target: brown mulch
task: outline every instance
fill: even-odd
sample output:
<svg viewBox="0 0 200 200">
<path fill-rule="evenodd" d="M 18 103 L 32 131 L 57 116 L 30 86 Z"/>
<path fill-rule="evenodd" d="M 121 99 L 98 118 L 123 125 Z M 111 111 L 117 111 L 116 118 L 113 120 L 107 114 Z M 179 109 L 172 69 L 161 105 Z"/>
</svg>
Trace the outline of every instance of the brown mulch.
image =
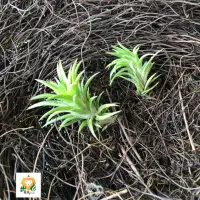
<svg viewBox="0 0 200 200">
<path fill-rule="evenodd" d="M 87 184 L 93 182 L 102 186 L 106 192 L 102 198 L 107 197 L 118 191 L 127 189 L 126 194 L 121 194 L 121 199 L 163 199 L 198 200 L 200 196 L 200 107 L 200 69 L 199 65 L 200 57 L 200 4 L 198 0 L 81 0 L 56 0 L 29 0 L 15 1 L 1 0 L 0 5 L 0 199 L 15 199 L 15 172 L 42 172 L 42 199 L 54 199 L 59 200 L 84 199 Z M 102 102 L 120 102 L 122 112 L 117 122 L 106 129 L 99 136 L 104 146 L 96 141 L 86 128 L 83 135 L 78 135 L 76 125 L 58 132 L 57 126 L 42 128 L 43 122 L 37 122 L 41 115 L 45 112 L 46 108 L 31 110 L 26 110 L 30 103 L 30 97 L 44 90 L 34 79 L 53 79 L 56 75 L 56 63 L 62 59 L 66 72 L 70 65 L 76 58 L 83 61 L 82 67 L 85 68 L 88 77 L 95 72 L 100 72 L 99 77 L 92 82 L 92 91 L 99 95 L 104 90 Z M 160 74 L 159 84 L 150 95 L 157 100 L 141 98 L 136 95 L 134 86 L 122 80 L 116 81 L 111 89 L 108 81 L 109 73 L 104 67 L 113 59 L 105 53 L 118 41 L 131 48 L 141 43 L 141 55 L 148 52 L 153 53 L 163 49 L 154 60 L 153 72 Z"/>
</svg>

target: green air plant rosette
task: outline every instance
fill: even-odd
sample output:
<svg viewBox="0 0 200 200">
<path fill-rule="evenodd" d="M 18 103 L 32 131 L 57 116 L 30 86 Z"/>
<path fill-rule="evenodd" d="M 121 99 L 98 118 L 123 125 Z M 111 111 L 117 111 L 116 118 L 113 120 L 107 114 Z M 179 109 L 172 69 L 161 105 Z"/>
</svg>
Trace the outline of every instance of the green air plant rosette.
<svg viewBox="0 0 200 200">
<path fill-rule="evenodd" d="M 31 98 L 31 100 L 39 100 L 44 99 L 43 101 L 36 103 L 28 108 L 29 109 L 40 107 L 49 106 L 53 108 L 44 114 L 40 119 L 47 118 L 45 126 L 60 121 L 60 129 L 68 126 L 79 121 L 80 125 L 78 131 L 79 134 L 84 127 L 88 127 L 92 134 L 97 139 L 95 132 L 104 126 L 110 124 L 115 119 L 120 111 L 110 112 L 108 108 L 118 106 L 118 103 L 112 103 L 100 105 L 101 94 L 98 96 L 91 96 L 89 90 L 90 83 L 97 74 L 97 73 L 92 76 L 84 83 L 84 78 L 82 78 L 84 71 L 78 73 L 79 68 L 81 63 L 77 63 L 77 59 L 70 68 L 68 72 L 68 76 L 66 76 L 60 60 L 57 66 L 57 71 L 58 79 L 56 79 L 56 83 L 52 81 L 36 80 L 52 90 L 52 93 L 47 93 L 41 94 Z"/>
<path fill-rule="evenodd" d="M 147 54 L 140 57 L 138 56 L 139 46 L 138 44 L 132 51 L 131 51 L 124 46 L 119 42 L 118 43 L 119 46 L 113 46 L 113 52 L 109 52 L 107 53 L 118 58 L 111 62 L 106 68 L 111 69 L 110 76 L 110 85 L 112 84 L 115 79 L 119 77 L 131 82 L 135 85 L 137 95 L 146 96 L 151 91 L 158 85 L 158 82 L 154 83 L 157 79 L 159 76 L 158 77 L 155 73 L 149 77 L 149 74 L 151 70 L 154 63 L 152 62 L 153 58 L 157 55 L 158 51 L 157 53 L 153 55 L 151 54 Z M 152 55 L 152 56 L 149 61 L 143 62 L 145 57 L 150 56 L 148 55 Z"/>
</svg>

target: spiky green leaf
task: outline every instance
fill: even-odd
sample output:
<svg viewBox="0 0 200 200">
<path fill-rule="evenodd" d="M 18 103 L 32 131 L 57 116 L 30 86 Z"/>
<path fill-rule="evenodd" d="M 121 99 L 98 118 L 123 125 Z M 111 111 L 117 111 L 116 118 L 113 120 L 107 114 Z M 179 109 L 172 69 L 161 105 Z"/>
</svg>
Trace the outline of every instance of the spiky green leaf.
<svg viewBox="0 0 200 200">
<path fill-rule="evenodd" d="M 119 42 L 118 41 L 118 46 L 113 46 L 113 52 L 108 53 L 113 56 L 117 57 L 116 59 L 106 66 L 106 68 L 111 69 L 110 76 L 110 86 L 114 81 L 114 80 L 118 78 L 122 78 L 133 83 L 135 85 L 137 92 L 137 94 L 141 95 L 145 94 L 145 96 L 148 94 L 147 91 L 150 91 L 149 88 L 151 84 L 152 83 L 157 79 L 153 77 L 148 78 L 150 72 L 153 65 L 152 61 L 155 56 L 156 56 L 158 52 L 154 55 L 150 54 L 146 54 L 140 57 L 138 56 L 139 46 L 141 45 L 138 45 L 131 51 Z M 144 58 L 145 60 L 146 58 L 151 55 L 151 57 L 148 61 L 144 62 Z"/>
<path fill-rule="evenodd" d="M 86 126 L 88 127 L 93 136 L 97 139 L 95 132 L 96 131 L 103 126 L 100 125 L 106 125 L 106 123 L 99 118 L 105 119 L 110 122 L 109 115 L 112 116 L 118 114 L 115 112 L 110 115 L 110 112 L 107 112 L 109 108 L 117 104 L 100 104 L 100 98 L 102 94 L 98 96 L 91 96 L 89 88 L 92 80 L 97 74 L 92 75 L 84 84 L 83 71 L 79 73 L 78 72 L 80 65 L 76 60 L 70 68 L 66 77 L 65 73 L 60 60 L 57 66 L 57 70 L 58 78 L 59 79 L 55 78 L 56 82 L 39 80 L 37 81 L 48 87 L 52 89 L 52 93 L 41 94 L 32 98 L 32 100 L 43 99 L 43 101 L 36 103 L 29 107 L 29 109 L 40 107 L 49 106 L 53 108 L 44 114 L 40 119 L 47 118 L 46 122 L 44 126 L 52 124 L 60 120 L 60 129 L 67 126 L 77 122 L 81 122 L 78 132 L 79 132 Z"/>
</svg>

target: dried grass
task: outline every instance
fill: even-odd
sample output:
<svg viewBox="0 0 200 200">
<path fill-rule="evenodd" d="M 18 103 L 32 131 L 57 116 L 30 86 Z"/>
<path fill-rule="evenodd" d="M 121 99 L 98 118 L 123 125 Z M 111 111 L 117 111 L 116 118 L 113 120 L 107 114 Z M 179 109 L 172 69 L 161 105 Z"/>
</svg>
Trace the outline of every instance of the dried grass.
<svg viewBox="0 0 200 200">
<path fill-rule="evenodd" d="M 38 171 L 42 173 L 42 193 L 43 199 L 80 199 L 86 195 L 85 190 L 86 182 L 97 182 L 105 188 L 105 198 L 124 190 L 129 192 L 114 198 L 119 199 L 199 199 L 200 193 L 200 158 L 199 109 L 200 72 L 199 68 L 200 52 L 200 41 L 199 37 L 200 29 L 200 3 L 195 0 L 123 0 L 119 1 L 109 0 L 55 1 L 51 0 L 37 1 L 11 1 L 1 0 L 0 5 L 0 130 L 0 198 L 5 199 L 15 199 L 15 172 Z M 67 69 L 72 61 L 76 58 L 84 60 L 84 68 L 88 68 L 86 76 L 101 71 L 100 76 L 93 83 L 93 91 L 99 93 L 108 89 L 103 98 L 106 103 L 109 99 L 120 102 L 123 112 L 118 122 L 105 130 L 101 135 L 101 140 L 108 148 L 96 142 L 86 129 L 83 135 L 77 136 L 77 126 L 66 129 L 60 133 L 55 126 L 51 130 L 42 128 L 42 124 L 37 121 L 45 110 L 25 111 L 30 103 L 30 97 L 42 90 L 34 79 L 53 79 L 56 73 L 55 68 L 58 58 L 62 59 Z M 151 95 L 158 100 L 152 100 L 142 99 L 136 96 L 134 87 L 128 83 L 121 80 L 110 89 L 108 85 L 108 72 L 103 69 L 112 58 L 105 54 L 117 40 L 131 48 L 138 44 L 142 44 L 142 53 L 150 52 L 154 53 L 159 50 L 164 49 L 155 60 L 154 70 L 161 74 L 160 84 Z M 195 149 L 192 151 L 191 140 Z M 191 138 L 188 138 L 188 130 Z"/>
</svg>

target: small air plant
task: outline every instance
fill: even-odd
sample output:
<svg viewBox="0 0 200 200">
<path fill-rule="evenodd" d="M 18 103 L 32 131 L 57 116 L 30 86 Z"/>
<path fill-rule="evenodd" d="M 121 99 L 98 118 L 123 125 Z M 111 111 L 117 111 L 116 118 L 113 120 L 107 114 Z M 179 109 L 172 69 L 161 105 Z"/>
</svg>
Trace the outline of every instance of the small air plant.
<svg viewBox="0 0 200 200">
<path fill-rule="evenodd" d="M 67 77 L 64 71 L 60 60 L 57 66 L 57 71 L 58 79 L 56 79 L 56 83 L 52 81 L 36 80 L 54 91 L 51 93 L 47 93 L 41 94 L 31 98 L 31 100 L 36 100 L 45 99 L 43 101 L 36 103 L 27 109 L 32 109 L 38 107 L 49 106 L 53 108 L 44 114 L 40 119 L 47 118 L 45 126 L 52 124 L 58 121 L 61 121 L 60 125 L 60 129 L 64 127 L 68 126 L 74 123 L 79 122 L 80 125 L 78 131 L 79 134 L 84 127 L 88 127 L 91 132 L 96 139 L 95 131 L 100 129 L 102 126 L 110 124 L 115 119 L 120 111 L 109 112 L 109 108 L 115 106 L 119 105 L 116 103 L 112 103 L 100 105 L 100 100 L 102 93 L 98 96 L 90 96 L 89 87 L 92 80 L 97 74 L 97 73 L 92 76 L 84 83 L 84 79 L 82 78 L 84 71 L 78 73 L 79 68 L 81 63 L 77 63 L 77 59 L 70 68 Z"/>
<path fill-rule="evenodd" d="M 138 44 L 132 51 L 131 51 L 124 46 L 119 42 L 118 43 L 119 46 L 113 46 L 113 52 L 109 52 L 110 55 L 119 57 L 109 64 L 106 68 L 111 68 L 112 66 L 112 69 L 110 73 L 110 85 L 112 85 L 113 81 L 117 78 L 119 77 L 131 82 L 135 85 L 137 95 L 146 96 L 151 91 L 158 85 L 158 82 L 156 83 L 152 86 L 152 83 L 154 83 L 158 77 L 155 72 L 152 76 L 149 77 L 149 74 L 154 63 L 152 62 L 153 58 L 157 55 L 158 52 L 151 57 L 148 61 L 144 62 L 144 58 L 153 54 L 147 54 L 140 57 L 138 56 L 139 46 Z"/>
</svg>

